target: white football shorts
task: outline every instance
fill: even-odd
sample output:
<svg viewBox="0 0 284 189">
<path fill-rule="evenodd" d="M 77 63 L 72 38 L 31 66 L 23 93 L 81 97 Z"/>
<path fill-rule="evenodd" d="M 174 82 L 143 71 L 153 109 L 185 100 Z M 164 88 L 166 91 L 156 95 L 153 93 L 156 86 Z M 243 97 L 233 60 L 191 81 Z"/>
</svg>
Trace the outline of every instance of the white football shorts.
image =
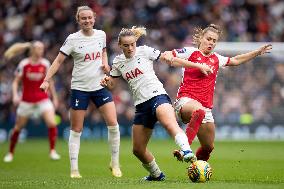
<svg viewBox="0 0 284 189">
<path fill-rule="evenodd" d="M 35 103 L 33 103 L 25 102 L 21 101 L 17 109 L 17 115 L 23 116 L 26 117 L 36 116 L 42 115 L 42 113 L 48 110 L 54 110 L 54 107 L 50 99 L 45 99 L 39 102 Z"/>
<path fill-rule="evenodd" d="M 181 108 L 187 103 L 194 99 L 192 99 L 188 97 L 183 97 L 176 99 L 176 101 L 174 103 L 174 108 L 177 116 L 179 120 L 181 120 L 180 113 Z M 205 108 L 205 112 L 206 112 L 204 119 L 203 118 L 202 123 L 204 123 L 213 122 L 214 124 L 214 118 L 212 112 L 212 110 L 208 108 Z"/>
</svg>

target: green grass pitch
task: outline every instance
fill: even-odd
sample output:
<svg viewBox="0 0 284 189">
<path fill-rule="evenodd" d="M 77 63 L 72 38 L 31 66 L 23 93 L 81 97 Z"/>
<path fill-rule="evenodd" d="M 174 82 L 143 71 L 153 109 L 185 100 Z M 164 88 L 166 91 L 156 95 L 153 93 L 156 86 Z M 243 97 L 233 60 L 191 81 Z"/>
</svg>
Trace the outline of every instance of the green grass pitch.
<svg viewBox="0 0 284 189">
<path fill-rule="evenodd" d="M 157 188 L 186 188 L 195 189 L 200 188 L 205 189 L 209 188 L 224 189 L 251 189 L 260 188 L 267 189 L 284 188 L 284 142 L 267 142 L 253 141 L 237 142 L 233 141 L 221 142 L 216 142 L 214 152 L 209 162 L 213 169 L 213 175 L 210 181 L 206 183 L 192 183 L 187 179 L 186 170 L 187 164 L 176 161 L 172 155 L 172 150 L 176 148 L 173 140 L 152 140 L 148 148 L 154 153 L 157 162 L 162 170 L 166 175 L 166 181 L 146 183 L 139 180 L 148 174 L 142 167 L 140 162 L 132 155 L 130 138 L 121 140 L 121 168 L 123 172 L 123 178 L 113 178 L 108 168 L 110 157 L 107 142 L 107 140 L 81 141 L 81 146 L 79 160 L 79 165 L 82 179 L 73 179 L 69 178 L 69 164 L 67 142 L 62 140 L 58 142 L 57 148 L 63 158 L 56 162 L 49 160 L 48 155 L 48 144 L 47 139 L 29 139 L 27 142 L 18 144 L 14 160 L 12 163 L 3 163 L 2 159 L 8 148 L 8 143 L 0 144 L 0 153 L 1 157 L 0 168 L 0 189 L 33 188 L 81 188 L 98 188 L 102 189 L 107 188 L 134 189 Z M 199 146 L 197 141 L 192 146 L 194 150 Z"/>
</svg>

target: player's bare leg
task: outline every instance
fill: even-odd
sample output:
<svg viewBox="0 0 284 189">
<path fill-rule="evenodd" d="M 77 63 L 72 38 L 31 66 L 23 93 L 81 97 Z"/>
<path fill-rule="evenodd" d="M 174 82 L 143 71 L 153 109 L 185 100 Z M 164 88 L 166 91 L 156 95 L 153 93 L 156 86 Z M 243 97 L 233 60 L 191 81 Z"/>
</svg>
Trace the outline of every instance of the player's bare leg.
<svg viewBox="0 0 284 189">
<path fill-rule="evenodd" d="M 108 130 L 108 139 L 111 155 L 111 160 L 109 166 L 113 176 L 116 177 L 122 177 L 122 173 L 120 169 L 119 156 L 120 139 L 120 135 L 119 126 L 117 120 L 116 111 L 115 107 L 114 102 L 108 102 L 99 108 L 99 110 L 106 123 Z"/>
<path fill-rule="evenodd" d="M 161 171 L 156 162 L 154 157 L 150 151 L 148 151 L 147 146 L 148 143 L 152 134 L 152 129 L 144 127 L 143 125 L 133 125 L 132 130 L 133 151 L 133 154 L 142 162 L 142 166 L 149 172 L 149 176 L 144 177 L 142 180 L 147 181 L 161 181 L 165 179 L 165 176 Z"/>
<path fill-rule="evenodd" d="M 201 147 L 199 147 L 196 153 L 197 159 L 207 161 L 210 157 L 210 155 L 214 148 L 215 132 L 215 124 L 213 123 L 207 122 L 209 123 L 202 124 L 197 135 L 200 143 L 201 145 Z"/>
<path fill-rule="evenodd" d="M 26 124 L 28 120 L 28 117 L 21 116 L 17 115 L 16 122 L 11 135 L 10 140 L 9 151 L 5 156 L 3 160 L 4 162 L 8 163 L 13 161 L 14 157 L 14 153 L 16 145 L 17 144 L 19 135 L 22 128 L 25 127 Z"/>
</svg>

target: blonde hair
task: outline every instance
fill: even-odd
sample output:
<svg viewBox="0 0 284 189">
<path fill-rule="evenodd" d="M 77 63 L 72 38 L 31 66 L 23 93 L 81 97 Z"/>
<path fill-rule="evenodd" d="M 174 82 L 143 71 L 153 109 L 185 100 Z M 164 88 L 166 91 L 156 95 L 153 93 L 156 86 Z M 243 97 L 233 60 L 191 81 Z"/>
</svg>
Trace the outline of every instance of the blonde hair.
<svg viewBox="0 0 284 189">
<path fill-rule="evenodd" d="M 91 10 L 93 13 L 94 19 L 96 17 L 96 13 L 88 6 L 81 6 L 77 7 L 77 9 L 76 16 L 75 16 L 77 23 L 79 20 L 79 13 L 84 10 Z"/>
<path fill-rule="evenodd" d="M 28 49 L 31 49 L 33 45 L 32 44 L 31 42 L 25 42 L 23 43 L 16 43 L 14 44 L 10 47 L 4 52 L 4 57 L 8 60 L 24 52 Z"/>
<path fill-rule="evenodd" d="M 118 37 L 118 43 L 122 42 L 121 41 L 121 38 L 127 36 L 134 36 L 136 38 L 136 42 L 142 35 L 146 36 L 147 35 L 146 28 L 144 27 L 139 27 L 133 26 L 131 29 L 127 28 L 122 28 L 122 29 L 119 34 Z"/>
<path fill-rule="evenodd" d="M 193 44 L 197 45 L 198 48 L 200 45 L 200 41 L 202 37 L 203 37 L 206 32 L 211 31 L 217 34 L 218 34 L 219 38 L 222 34 L 222 31 L 220 27 L 220 26 L 214 24 L 210 24 L 210 25 L 203 29 L 199 27 L 194 28 L 194 33 L 192 37 L 193 37 Z"/>
</svg>

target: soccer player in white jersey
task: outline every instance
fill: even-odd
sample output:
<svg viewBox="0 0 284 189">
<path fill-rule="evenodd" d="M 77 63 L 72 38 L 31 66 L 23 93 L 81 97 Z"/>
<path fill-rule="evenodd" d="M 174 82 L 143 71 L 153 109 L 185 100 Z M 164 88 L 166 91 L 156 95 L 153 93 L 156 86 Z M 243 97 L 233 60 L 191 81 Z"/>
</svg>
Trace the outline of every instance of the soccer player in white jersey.
<svg viewBox="0 0 284 189">
<path fill-rule="evenodd" d="M 147 149 L 147 145 L 150 139 L 155 124 L 158 120 L 161 124 L 174 139 L 176 143 L 181 149 L 180 153 L 183 153 L 183 160 L 187 162 L 194 161 L 195 157 L 188 143 L 188 140 L 184 132 L 177 123 L 171 101 L 165 90 L 156 75 L 153 68 L 153 62 L 157 60 L 163 60 L 165 54 L 161 54 L 159 50 L 146 46 L 142 46 L 136 47 L 136 42 L 141 35 L 146 35 L 146 29 L 142 27 L 134 27 L 131 29 L 122 29 L 118 37 L 118 43 L 123 52 L 123 54 L 116 56 L 113 62 L 112 69 L 109 76 L 106 76 L 101 82 L 102 85 L 107 87 L 111 90 L 115 85 L 118 78 L 122 76 L 127 82 L 133 97 L 136 109 L 134 121 L 132 129 L 133 149 L 133 154 L 141 161 L 144 168 L 149 172 L 149 176 L 144 177 L 143 180 L 148 181 L 161 181 L 165 179 L 165 175 L 159 168 L 152 153 Z"/>
<path fill-rule="evenodd" d="M 10 140 L 9 151 L 5 156 L 3 160 L 7 163 L 13 161 L 15 148 L 21 131 L 26 125 L 28 119 L 34 115 L 41 115 L 48 128 L 48 134 L 50 149 L 50 153 L 49 155 L 52 160 L 60 160 L 60 155 L 56 152 L 55 147 L 57 136 L 57 126 L 55 120 L 55 108 L 57 107 L 58 103 L 57 95 L 52 81 L 50 89 L 53 103 L 52 103 L 47 93 L 45 93 L 39 89 L 40 84 L 41 84 L 50 65 L 50 63 L 47 59 L 43 58 L 44 50 L 44 44 L 39 41 L 34 41 L 36 42 L 18 43 L 11 46 L 4 54 L 7 59 L 8 60 L 21 53 L 25 52 L 25 50 L 29 50 L 30 55 L 22 60 L 19 64 L 15 73 L 15 77 L 12 84 L 13 104 L 17 106 L 16 121 L 15 125 L 11 134 Z M 22 94 L 20 97 L 18 91 L 20 83 L 22 84 Z"/>
<path fill-rule="evenodd" d="M 105 32 L 101 30 L 93 29 L 95 21 L 95 14 L 89 6 L 82 6 L 77 8 L 76 19 L 81 29 L 77 32 L 69 35 L 61 48 L 59 53 L 48 71 L 43 83 L 40 87 L 41 89 L 46 91 L 49 86 L 49 82 L 52 77 L 57 71 L 67 56 L 71 55 L 74 60 L 74 66 L 72 74 L 71 87 L 71 107 L 70 111 L 71 127 L 69 141 L 69 155 L 71 167 L 71 178 L 81 178 L 78 166 L 78 159 L 80 144 L 80 138 L 83 126 L 84 117 L 90 100 L 95 104 L 107 124 L 108 132 L 108 138 L 111 154 L 110 168 L 114 177 L 122 177 L 119 162 L 119 157 L 120 135 L 119 126 L 117 120 L 115 105 L 114 104 L 111 93 L 100 85 L 100 81 L 110 69 L 107 59 L 106 44 L 106 36 Z"/>
<path fill-rule="evenodd" d="M 178 90 L 177 97 L 175 104 L 175 110 L 178 116 L 183 122 L 187 124 L 186 132 L 190 145 L 197 134 L 197 136 L 201 145 L 196 152 L 197 159 L 207 161 L 209 158 L 211 153 L 214 148 L 215 130 L 214 118 L 211 111 L 213 107 L 213 98 L 216 80 L 219 68 L 221 67 L 236 66 L 249 61 L 258 56 L 269 52 L 273 47 L 269 44 L 265 45 L 256 50 L 243 54 L 232 57 L 224 57 L 213 51 L 221 34 L 219 26 L 212 24 L 203 29 L 197 27 L 193 36 L 194 45 L 195 43 L 198 47 L 185 47 L 181 49 L 175 49 L 166 53 L 173 56 L 166 56 L 166 58 L 171 65 L 176 66 L 184 66 L 180 64 L 186 60 L 207 65 L 211 68 L 212 73 L 208 72 L 205 74 L 200 72 L 200 70 L 193 68 L 183 68 L 183 72 L 182 81 Z M 180 157 L 179 151 L 175 151 L 175 156 Z"/>
</svg>

